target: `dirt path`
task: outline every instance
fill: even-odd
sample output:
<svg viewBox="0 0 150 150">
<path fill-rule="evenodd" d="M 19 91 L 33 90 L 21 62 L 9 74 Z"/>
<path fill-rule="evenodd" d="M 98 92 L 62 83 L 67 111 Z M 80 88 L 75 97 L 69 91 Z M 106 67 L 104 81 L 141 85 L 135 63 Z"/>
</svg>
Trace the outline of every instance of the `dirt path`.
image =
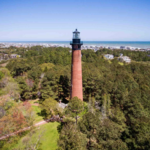
<svg viewBox="0 0 150 150">
<path fill-rule="evenodd" d="M 25 128 L 24 128 L 15 132 L 5 135 L 1 137 L 0 136 L 0 140 L 6 139 L 7 138 L 11 136 L 14 136 L 19 133 L 27 130 L 30 130 L 31 127 L 27 127 Z M 48 120 L 44 120 L 42 121 L 41 121 L 37 123 L 34 125 L 35 127 L 48 123 Z"/>
<path fill-rule="evenodd" d="M 0 64 L 0 66 L 5 67 L 7 67 L 5 66 L 9 63 L 8 62 L 6 63 Z"/>
<path fill-rule="evenodd" d="M 0 136 L 0 140 L 6 139 L 7 138 L 11 136 L 14 136 L 19 133 L 27 130 L 30 130 L 31 127 L 27 127 L 22 129 L 21 129 L 15 132 L 5 135 L 1 137 Z M 39 122 L 34 125 L 36 127 L 42 125 L 49 122 L 47 121 L 49 120 L 43 120 Z M 31 105 L 35 106 L 39 106 L 39 103 L 32 103 Z M 38 100 L 39 99 L 35 100 L 29 100 L 27 101 L 37 102 Z"/>
<path fill-rule="evenodd" d="M 39 106 L 39 104 L 37 103 L 33 104 L 30 105 L 34 106 Z"/>
<path fill-rule="evenodd" d="M 39 106 L 39 103 L 35 103 L 39 101 L 39 99 L 35 99 L 37 100 L 29 100 L 27 101 L 32 103 L 30 104 L 33 106 Z"/>
</svg>

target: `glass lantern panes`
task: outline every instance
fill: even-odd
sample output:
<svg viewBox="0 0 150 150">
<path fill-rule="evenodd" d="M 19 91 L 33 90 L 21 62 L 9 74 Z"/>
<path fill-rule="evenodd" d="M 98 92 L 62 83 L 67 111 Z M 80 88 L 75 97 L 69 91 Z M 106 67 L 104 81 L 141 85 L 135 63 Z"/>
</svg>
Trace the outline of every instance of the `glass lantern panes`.
<svg viewBox="0 0 150 150">
<path fill-rule="evenodd" d="M 73 31 L 73 39 L 80 39 L 80 32 L 77 31 L 77 28 L 74 33 Z"/>
</svg>

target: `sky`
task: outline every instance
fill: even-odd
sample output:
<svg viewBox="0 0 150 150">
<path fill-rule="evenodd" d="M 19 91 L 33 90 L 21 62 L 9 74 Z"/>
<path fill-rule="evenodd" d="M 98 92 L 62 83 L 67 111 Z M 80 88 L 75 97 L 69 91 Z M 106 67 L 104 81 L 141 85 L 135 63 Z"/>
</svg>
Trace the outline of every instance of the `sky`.
<svg viewBox="0 0 150 150">
<path fill-rule="evenodd" d="M 72 32 L 77 28 L 81 33 L 81 39 L 84 41 L 150 41 L 150 0 L 0 0 L 0 41 L 70 41 L 72 38 Z"/>
</svg>

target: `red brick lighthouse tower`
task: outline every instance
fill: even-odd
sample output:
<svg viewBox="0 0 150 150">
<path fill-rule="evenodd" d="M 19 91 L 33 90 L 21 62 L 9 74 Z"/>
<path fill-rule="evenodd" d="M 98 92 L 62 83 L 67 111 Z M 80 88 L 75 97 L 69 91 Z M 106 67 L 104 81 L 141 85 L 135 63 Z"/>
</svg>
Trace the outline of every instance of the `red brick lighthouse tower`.
<svg viewBox="0 0 150 150">
<path fill-rule="evenodd" d="M 83 101 L 83 97 L 82 80 L 82 72 L 81 55 L 81 45 L 84 43 L 80 41 L 80 31 L 79 33 L 77 29 L 73 32 L 73 38 L 71 43 L 70 41 L 70 45 L 72 45 L 72 64 L 71 68 L 72 66 L 71 75 L 71 98 L 75 97 L 76 96 Z"/>
</svg>

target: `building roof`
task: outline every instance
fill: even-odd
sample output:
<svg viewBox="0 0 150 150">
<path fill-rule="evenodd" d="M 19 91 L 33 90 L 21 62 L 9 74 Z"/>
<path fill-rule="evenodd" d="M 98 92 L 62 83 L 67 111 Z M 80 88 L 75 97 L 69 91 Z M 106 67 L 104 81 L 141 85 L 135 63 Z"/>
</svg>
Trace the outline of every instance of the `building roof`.
<svg viewBox="0 0 150 150">
<path fill-rule="evenodd" d="M 67 105 L 67 104 L 61 102 L 57 105 L 60 105 L 58 106 L 64 109 Z"/>
</svg>

